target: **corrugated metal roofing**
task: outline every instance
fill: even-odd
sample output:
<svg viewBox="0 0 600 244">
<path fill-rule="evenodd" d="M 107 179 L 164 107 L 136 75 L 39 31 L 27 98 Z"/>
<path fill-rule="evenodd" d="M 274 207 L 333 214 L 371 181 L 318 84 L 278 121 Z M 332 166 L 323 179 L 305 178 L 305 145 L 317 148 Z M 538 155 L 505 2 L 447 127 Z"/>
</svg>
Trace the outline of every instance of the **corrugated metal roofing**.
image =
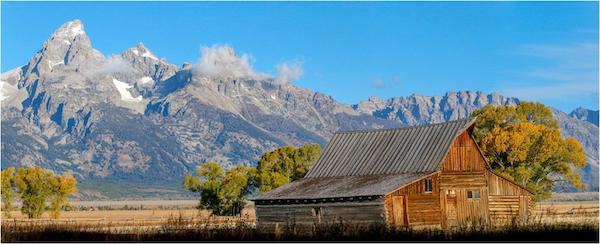
<svg viewBox="0 0 600 244">
<path fill-rule="evenodd" d="M 407 174 L 387 175 L 354 176 L 336 177 L 308 178 L 304 178 L 262 194 L 251 200 L 267 200 L 290 199 L 315 199 L 345 197 L 374 196 L 383 196 L 393 191 L 398 188 L 411 183 L 432 173 L 405 173 Z"/>
<path fill-rule="evenodd" d="M 335 133 L 323 153 L 307 174 L 305 178 L 355 176 L 386 175 L 398 175 L 408 173 L 425 173 L 437 171 L 454 140 L 459 135 L 474 123 L 475 119 L 463 119 L 443 123 L 401 128 L 365 131 L 341 132 Z"/>
</svg>

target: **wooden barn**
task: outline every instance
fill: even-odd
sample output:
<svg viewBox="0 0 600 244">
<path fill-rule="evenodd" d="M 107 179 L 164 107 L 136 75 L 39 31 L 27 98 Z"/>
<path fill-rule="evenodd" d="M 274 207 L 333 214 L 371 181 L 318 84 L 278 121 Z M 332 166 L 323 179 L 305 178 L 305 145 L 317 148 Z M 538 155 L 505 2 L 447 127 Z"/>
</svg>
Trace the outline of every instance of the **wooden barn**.
<svg viewBox="0 0 600 244">
<path fill-rule="evenodd" d="M 312 226 L 316 224 L 383 224 L 394 227 L 437 226 L 444 228 L 463 224 L 468 225 L 476 221 L 480 223 L 496 223 L 516 218 L 526 218 L 531 210 L 533 192 L 491 171 L 472 135 L 475 119 L 464 119 L 444 123 L 404 128 L 346 132 L 335 133 L 323 153 L 304 178 L 262 194 L 254 198 L 258 227 L 264 230 L 294 226 Z"/>
</svg>

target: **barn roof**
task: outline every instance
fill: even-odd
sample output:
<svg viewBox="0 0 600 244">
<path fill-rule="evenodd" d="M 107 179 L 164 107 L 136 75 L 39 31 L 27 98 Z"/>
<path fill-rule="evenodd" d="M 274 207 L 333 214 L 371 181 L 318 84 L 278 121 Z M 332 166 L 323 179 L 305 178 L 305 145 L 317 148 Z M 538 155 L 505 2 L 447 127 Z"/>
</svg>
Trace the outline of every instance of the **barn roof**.
<svg viewBox="0 0 600 244">
<path fill-rule="evenodd" d="M 347 197 L 374 196 L 383 196 L 403 185 L 407 185 L 432 173 L 403 173 L 405 174 L 387 175 L 383 176 L 377 175 L 359 176 L 304 178 L 262 194 L 251 200 L 269 200 L 292 199 L 317 199 Z"/>
<path fill-rule="evenodd" d="M 355 176 L 384 175 L 403 175 L 407 173 L 424 173 L 437 171 L 456 137 L 472 125 L 476 119 L 469 118 L 442 123 L 394 129 L 342 132 L 335 133 L 323 153 L 307 174 L 305 178 L 328 177 Z"/>
</svg>

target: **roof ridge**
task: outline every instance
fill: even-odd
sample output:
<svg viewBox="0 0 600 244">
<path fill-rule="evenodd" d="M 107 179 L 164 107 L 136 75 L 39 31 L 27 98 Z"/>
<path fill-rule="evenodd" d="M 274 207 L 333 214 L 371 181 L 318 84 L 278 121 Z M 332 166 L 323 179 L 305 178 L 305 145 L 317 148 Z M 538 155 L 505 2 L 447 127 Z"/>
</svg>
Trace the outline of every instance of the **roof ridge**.
<svg viewBox="0 0 600 244">
<path fill-rule="evenodd" d="M 435 170 L 433 171 L 413 172 L 392 173 L 372 174 L 351 175 L 335 176 L 328 176 L 308 177 L 304 177 L 298 180 L 309 179 L 314 179 L 333 178 L 338 178 L 359 177 L 379 177 L 398 176 L 412 174 L 412 175 L 419 174 L 428 174 L 433 173 L 438 171 Z"/>
<path fill-rule="evenodd" d="M 395 128 L 373 129 L 365 130 L 360 130 L 338 131 L 333 133 L 336 134 L 342 134 L 361 133 L 377 132 L 384 131 L 405 130 L 409 129 L 418 128 L 430 127 L 453 123 L 462 122 L 469 120 L 473 121 L 477 119 L 473 117 L 467 117 L 465 118 L 438 123 L 424 124 L 420 125 L 410 126 Z"/>
</svg>

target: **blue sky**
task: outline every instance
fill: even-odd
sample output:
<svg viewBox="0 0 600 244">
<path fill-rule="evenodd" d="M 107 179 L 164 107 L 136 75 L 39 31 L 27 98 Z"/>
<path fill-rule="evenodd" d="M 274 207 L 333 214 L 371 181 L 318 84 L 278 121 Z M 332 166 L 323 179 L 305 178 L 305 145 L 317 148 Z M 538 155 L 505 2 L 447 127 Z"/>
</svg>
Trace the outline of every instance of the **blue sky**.
<svg viewBox="0 0 600 244">
<path fill-rule="evenodd" d="M 2 1 L 1 66 L 3 71 L 25 64 L 41 46 L 46 39 L 63 23 L 73 19 L 81 19 L 94 47 L 106 55 L 119 53 L 141 42 L 157 55 L 177 65 L 187 62 L 196 63 L 201 55 L 200 48 L 217 44 L 229 44 L 240 54 L 247 54 L 255 71 L 275 74 L 277 64 L 293 61 L 302 63 L 303 77 L 293 82 L 299 86 L 327 94 L 342 102 L 352 104 L 374 95 L 384 98 L 411 95 L 443 95 L 446 91 L 474 90 L 499 93 L 528 100 L 540 101 L 568 112 L 579 106 L 598 110 L 598 2 L 393 2 L 251 2 L 176 2 L 8 2 Z"/>
</svg>

